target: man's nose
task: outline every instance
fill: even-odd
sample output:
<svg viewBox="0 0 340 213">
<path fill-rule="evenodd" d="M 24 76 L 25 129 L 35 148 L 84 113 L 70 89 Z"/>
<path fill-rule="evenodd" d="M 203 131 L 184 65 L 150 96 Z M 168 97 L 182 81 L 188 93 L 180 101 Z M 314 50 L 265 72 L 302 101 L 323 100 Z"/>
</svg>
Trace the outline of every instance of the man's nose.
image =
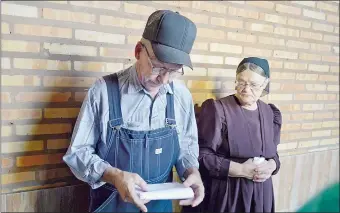
<svg viewBox="0 0 340 213">
<path fill-rule="evenodd" d="M 163 84 L 167 84 L 169 80 L 169 72 L 162 72 L 164 73 L 160 73 L 159 76 L 159 81 Z"/>
</svg>

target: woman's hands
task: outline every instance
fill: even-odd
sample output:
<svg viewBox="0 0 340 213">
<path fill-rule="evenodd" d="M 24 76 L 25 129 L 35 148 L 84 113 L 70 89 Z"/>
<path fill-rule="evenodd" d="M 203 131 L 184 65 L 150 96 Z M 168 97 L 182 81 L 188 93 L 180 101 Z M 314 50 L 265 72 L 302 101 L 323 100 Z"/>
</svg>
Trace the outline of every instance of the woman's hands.
<svg viewBox="0 0 340 213">
<path fill-rule="evenodd" d="M 258 182 L 263 182 L 269 178 L 270 178 L 272 174 L 276 168 L 276 162 L 272 159 L 268 160 L 263 160 L 265 161 L 258 165 L 257 166 L 255 170 L 256 174 L 254 176 L 253 181 Z"/>
<path fill-rule="evenodd" d="M 241 177 L 246 178 L 255 182 L 263 182 L 269 178 L 271 177 L 271 175 L 276 168 L 276 164 L 274 160 L 270 159 L 269 161 L 265 160 L 261 163 L 260 164 L 256 164 L 253 160 L 253 158 L 249 158 L 248 160 L 243 163 L 242 164 L 231 161 L 229 171 L 229 176 L 232 177 Z"/>
<path fill-rule="evenodd" d="M 252 180 L 255 174 L 255 170 L 257 166 L 253 161 L 252 158 L 249 158 L 248 160 L 243 163 L 239 163 L 232 161 L 230 163 L 229 172 L 229 176 L 232 177 L 243 177 Z"/>
</svg>

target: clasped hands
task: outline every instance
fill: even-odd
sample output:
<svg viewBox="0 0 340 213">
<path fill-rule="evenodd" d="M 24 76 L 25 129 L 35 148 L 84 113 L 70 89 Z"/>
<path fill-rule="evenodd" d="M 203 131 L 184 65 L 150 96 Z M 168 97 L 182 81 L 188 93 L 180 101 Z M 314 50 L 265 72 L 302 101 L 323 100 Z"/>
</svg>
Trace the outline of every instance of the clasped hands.
<svg viewBox="0 0 340 213">
<path fill-rule="evenodd" d="M 273 172 L 276 168 L 276 163 L 273 159 L 267 160 L 269 161 L 265 160 L 262 163 L 258 164 L 256 164 L 254 163 L 252 157 L 242 164 L 242 176 L 255 182 L 263 182 L 269 178 L 270 178 Z"/>
</svg>

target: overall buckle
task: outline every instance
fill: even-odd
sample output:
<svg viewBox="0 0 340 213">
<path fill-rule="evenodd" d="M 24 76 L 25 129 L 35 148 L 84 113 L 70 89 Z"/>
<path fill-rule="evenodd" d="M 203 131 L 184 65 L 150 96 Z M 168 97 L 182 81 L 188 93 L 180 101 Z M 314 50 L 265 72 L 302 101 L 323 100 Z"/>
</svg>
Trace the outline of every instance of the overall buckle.
<svg viewBox="0 0 340 213">
<path fill-rule="evenodd" d="M 121 124 L 120 119 L 113 119 L 108 121 L 110 128 L 118 130 L 120 129 L 122 125 L 121 126 L 120 122 Z"/>
<path fill-rule="evenodd" d="M 176 123 L 175 119 L 166 118 L 165 121 L 166 125 L 172 128 L 175 128 L 177 126 Z"/>
</svg>

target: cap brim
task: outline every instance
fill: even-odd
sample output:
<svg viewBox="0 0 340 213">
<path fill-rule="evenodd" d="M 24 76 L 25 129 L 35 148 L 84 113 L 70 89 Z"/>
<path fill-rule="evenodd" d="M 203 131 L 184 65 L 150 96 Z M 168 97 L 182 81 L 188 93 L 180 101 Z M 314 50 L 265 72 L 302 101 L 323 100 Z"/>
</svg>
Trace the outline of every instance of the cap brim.
<svg viewBox="0 0 340 213">
<path fill-rule="evenodd" d="M 190 57 L 188 53 L 184 52 L 174 48 L 158 43 L 152 43 L 152 45 L 153 51 L 157 58 L 159 60 L 166 63 L 179 64 L 187 66 L 193 69 Z"/>
</svg>

